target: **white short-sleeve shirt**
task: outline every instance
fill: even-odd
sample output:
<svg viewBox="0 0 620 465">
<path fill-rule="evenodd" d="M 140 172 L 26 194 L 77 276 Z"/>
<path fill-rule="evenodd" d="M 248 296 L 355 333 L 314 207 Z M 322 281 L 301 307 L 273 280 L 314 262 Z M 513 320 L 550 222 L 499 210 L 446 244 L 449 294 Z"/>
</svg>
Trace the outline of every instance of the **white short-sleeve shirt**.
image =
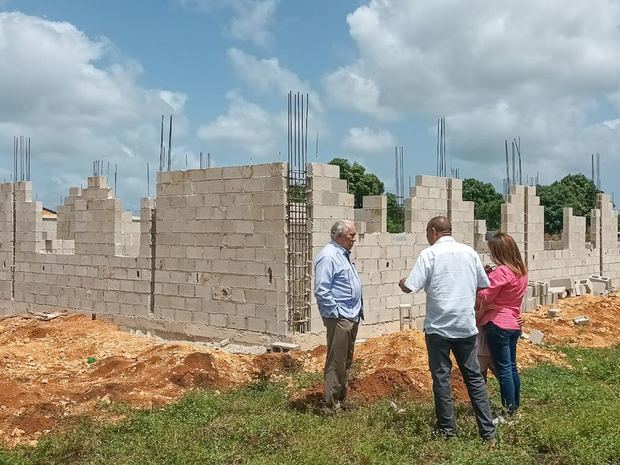
<svg viewBox="0 0 620 465">
<path fill-rule="evenodd" d="M 478 288 L 485 288 L 489 286 L 489 281 L 478 255 L 471 247 L 457 242 L 450 236 L 443 236 L 436 243 L 421 252 L 411 272 L 405 282 L 405 286 L 414 292 L 422 290 L 426 291 L 426 315 L 424 325 L 425 332 L 429 334 L 436 334 L 448 338 L 466 338 L 477 334 L 475 315 L 475 306 L 476 292 Z"/>
</svg>

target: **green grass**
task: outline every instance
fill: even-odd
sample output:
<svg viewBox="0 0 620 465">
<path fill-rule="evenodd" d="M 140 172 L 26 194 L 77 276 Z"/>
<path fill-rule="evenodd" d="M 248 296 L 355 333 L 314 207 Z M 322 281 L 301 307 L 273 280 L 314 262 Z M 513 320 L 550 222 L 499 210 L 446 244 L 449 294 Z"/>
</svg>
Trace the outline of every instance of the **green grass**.
<svg viewBox="0 0 620 465">
<path fill-rule="evenodd" d="M 205 392 L 191 392 L 177 403 L 161 410 L 130 411 L 127 419 L 117 424 L 98 426 L 86 419 L 69 432 L 44 438 L 35 448 L 22 447 L 9 451 L 0 449 L 0 463 L 17 465 L 90 464 L 165 464 L 169 465 L 212 464 L 464 464 L 567 464 L 620 464 L 620 346 L 611 349 L 597 350 L 562 349 L 573 367 L 569 369 L 543 365 L 522 373 L 523 388 L 521 416 L 518 422 L 500 427 L 497 448 L 488 449 L 480 443 L 469 405 L 460 405 L 457 409 L 459 436 L 449 442 L 432 437 L 434 418 L 432 403 L 427 400 L 404 402 L 405 414 L 396 414 L 385 401 L 332 416 L 297 411 L 289 406 L 287 395 L 282 385 L 264 382 L 223 395 Z M 316 381 L 316 375 L 297 373 L 292 386 L 306 386 Z"/>
</svg>

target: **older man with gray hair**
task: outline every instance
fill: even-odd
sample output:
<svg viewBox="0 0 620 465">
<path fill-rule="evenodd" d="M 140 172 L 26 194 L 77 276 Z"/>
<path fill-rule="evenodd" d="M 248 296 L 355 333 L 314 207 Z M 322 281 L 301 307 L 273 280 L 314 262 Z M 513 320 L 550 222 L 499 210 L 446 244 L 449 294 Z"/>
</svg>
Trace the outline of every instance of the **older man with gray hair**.
<svg viewBox="0 0 620 465">
<path fill-rule="evenodd" d="M 350 259 L 350 253 L 356 238 L 356 229 L 353 222 L 345 220 L 335 222 L 331 229 L 331 242 L 326 245 L 317 256 L 314 263 L 314 274 L 315 278 L 314 293 L 320 313 L 327 331 L 327 350 L 324 374 L 324 387 L 323 400 L 328 408 L 342 408 L 347 394 L 347 379 L 353 358 L 354 347 L 360 321 L 363 317 L 363 304 L 360 278 Z"/>
</svg>

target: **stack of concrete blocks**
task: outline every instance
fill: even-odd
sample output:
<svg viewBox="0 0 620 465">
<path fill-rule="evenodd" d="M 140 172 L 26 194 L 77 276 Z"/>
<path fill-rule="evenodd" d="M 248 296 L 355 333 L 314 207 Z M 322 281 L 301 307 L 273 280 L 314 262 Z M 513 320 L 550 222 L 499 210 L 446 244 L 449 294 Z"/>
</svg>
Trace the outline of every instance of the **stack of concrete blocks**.
<svg viewBox="0 0 620 465">
<path fill-rule="evenodd" d="M 5 306 L 9 306 L 12 298 L 12 277 L 13 253 L 13 184 L 9 183 L 2 183 L 0 186 L 0 298 L 2 301 L 0 308 L 4 308 Z"/>
<path fill-rule="evenodd" d="M 501 205 L 501 230 L 506 233 L 511 235 L 515 241 L 521 252 L 525 255 L 525 248 L 526 240 L 525 235 L 526 213 L 526 207 L 525 186 L 514 185 L 510 187 L 510 192 L 507 196 L 506 203 Z"/>
<path fill-rule="evenodd" d="M 614 290 L 611 278 L 597 275 L 591 275 L 588 280 L 589 280 L 591 289 L 593 295 L 605 295 L 610 292 Z"/>
<path fill-rule="evenodd" d="M 387 233 L 387 196 L 363 196 L 363 208 L 354 210 L 356 226 L 359 224 L 362 227 L 358 228 L 358 234 L 369 233 Z"/>
<path fill-rule="evenodd" d="M 564 277 L 560 278 L 554 278 L 550 280 L 549 284 L 550 288 L 550 292 L 554 292 L 559 293 L 559 297 L 562 298 L 576 295 L 576 285 L 575 280 L 571 277 Z"/>
<path fill-rule="evenodd" d="M 537 305 L 547 305 L 552 303 L 552 297 L 549 292 L 549 282 L 540 281 L 529 282 L 528 287 L 533 287 L 533 297 L 537 297 Z"/>
<path fill-rule="evenodd" d="M 609 195 L 602 193 L 597 193 L 597 209 L 593 211 L 597 213 L 593 217 L 592 222 L 600 233 L 593 237 L 596 246 L 600 248 L 599 252 L 600 256 L 600 270 L 594 274 L 612 278 L 612 285 L 615 287 L 620 287 L 620 261 L 617 259 L 619 250 L 618 237 L 618 212 L 611 201 Z"/>
<path fill-rule="evenodd" d="M 567 249 L 577 251 L 581 248 L 585 248 L 586 230 L 586 217 L 573 216 L 573 208 L 569 207 L 565 207 L 563 210 L 563 227 L 561 244 L 563 249 Z"/>
<path fill-rule="evenodd" d="M 107 185 L 106 177 L 102 176 L 88 177 L 88 188 L 72 191 L 79 195 L 69 200 L 64 204 L 71 207 L 73 211 L 69 214 L 67 207 L 61 210 L 62 214 L 59 220 L 59 226 L 61 230 L 61 238 L 75 239 L 75 253 L 83 255 L 92 255 L 117 256 L 130 255 L 137 256 L 138 248 L 135 239 L 130 238 L 136 234 L 140 225 L 133 226 L 131 212 L 123 211 L 120 201 L 112 196 L 112 188 Z"/>
<path fill-rule="evenodd" d="M 287 168 L 284 162 L 264 165 L 244 166 L 158 173 L 156 209 L 156 266 L 154 301 L 154 318 L 162 321 L 164 327 L 190 336 L 243 339 L 254 333 L 286 336 L 288 332 L 286 289 L 287 240 L 286 236 Z"/>
<path fill-rule="evenodd" d="M 524 186 L 524 200 L 525 212 L 524 235 L 524 242 L 525 246 L 522 252 L 526 265 L 537 256 L 544 252 L 544 207 L 540 205 L 540 200 L 536 193 L 536 186 Z"/>
<path fill-rule="evenodd" d="M 58 207 L 57 214 L 57 239 L 66 240 L 75 240 L 75 225 L 76 227 L 75 214 L 76 210 L 75 205 L 76 200 L 80 199 L 82 194 L 82 189 L 78 187 L 71 187 L 69 190 L 69 195 L 64 198 L 64 204 Z"/>
<path fill-rule="evenodd" d="M 436 216 L 448 216 L 448 178 L 422 175 L 417 175 L 415 179 L 415 186 L 411 188 L 409 198 L 405 199 L 405 233 L 414 233 L 417 237 L 421 238 L 425 237 L 427 221 Z"/>
<path fill-rule="evenodd" d="M 474 217 L 474 202 L 462 200 L 462 180 L 458 179 L 448 178 L 448 192 L 447 213 L 452 225 L 452 233 L 454 238 L 459 242 L 467 244 L 475 248 L 475 237 L 476 229 Z"/>
<path fill-rule="evenodd" d="M 22 261 L 25 257 L 21 254 L 36 252 L 40 252 L 45 250 L 45 244 L 43 240 L 42 209 L 42 202 L 32 202 L 32 183 L 29 181 L 23 181 L 15 183 L 15 202 L 17 214 L 15 223 L 16 231 L 16 236 L 20 238 L 16 248 L 16 261 Z"/>
<path fill-rule="evenodd" d="M 313 260 L 324 246 L 331 240 L 330 235 L 331 226 L 338 220 L 346 220 L 355 221 L 354 204 L 354 195 L 348 193 L 347 181 L 339 179 L 340 169 L 335 165 L 311 163 L 307 165 L 307 171 L 309 191 L 309 204 L 311 212 L 310 228 L 311 238 L 311 259 Z M 311 319 L 309 324 L 310 332 L 317 333 L 324 331 L 323 325 L 313 293 L 311 291 Z M 361 239 L 358 235 L 358 244 L 353 248 L 352 260 L 356 262 L 356 250 Z M 357 224 L 364 228 L 364 222 L 360 219 Z"/>
<path fill-rule="evenodd" d="M 524 296 L 521 307 L 521 312 L 530 312 L 536 309 L 539 304 L 539 294 L 538 296 L 539 288 L 536 283 L 529 282 L 526 290 L 526 294 Z"/>
<path fill-rule="evenodd" d="M 486 220 L 474 220 L 474 249 L 481 253 L 488 253 L 488 244 L 486 238 L 487 231 Z"/>
</svg>

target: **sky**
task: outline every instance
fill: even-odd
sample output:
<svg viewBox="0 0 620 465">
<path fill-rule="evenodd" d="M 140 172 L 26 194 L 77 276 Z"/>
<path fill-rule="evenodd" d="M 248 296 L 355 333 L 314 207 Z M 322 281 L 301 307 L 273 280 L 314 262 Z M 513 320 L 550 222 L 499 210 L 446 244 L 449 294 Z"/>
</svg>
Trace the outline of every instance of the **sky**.
<svg viewBox="0 0 620 465">
<path fill-rule="evenodd" d="M 305 92 L 310 96 L 308 161 L 327 162 L 337 156 L 357 161 L 382 178 L 388 191 L 394 191 L 394 146 L 403 146 L 405 183 L 419 174 L 436 174 L 436 126 L 438 117 L 446 117 L 447 170 L 459 168 L 460 177 L 474 177 L 501 188 L 505 170 L 504 141 L 520 138 L 524 178 L 537 175 L 544 185 L 571 173 L 591 174 L 591 153 L 600 153 L 601 189 L 620 193 L 620 0 L 569 2 L 558 0 L 369 0 L 153 0 L 145 1 L 107 0 L 0 0 L 0 181 L 9 183 L 13 172 L 13 136 L 31 137 L 33 195 L 54 210 L 70 187 L 85 185 L 94 160 L 103 160 L 104 172 L 117 166 L 117 194 L 126 209 L 137 210 L 141 197 L 154 193 L 154 172 L 158 168 L 161 115 L 173 115 L 172 169 L 198 168 L 200 152 L 212 154 L 212 167 L 286 161 L 287 145 L 287 92 Z M 147 187 L 147 162 L 150 168 L 151 185 Z"/>
</svg>

